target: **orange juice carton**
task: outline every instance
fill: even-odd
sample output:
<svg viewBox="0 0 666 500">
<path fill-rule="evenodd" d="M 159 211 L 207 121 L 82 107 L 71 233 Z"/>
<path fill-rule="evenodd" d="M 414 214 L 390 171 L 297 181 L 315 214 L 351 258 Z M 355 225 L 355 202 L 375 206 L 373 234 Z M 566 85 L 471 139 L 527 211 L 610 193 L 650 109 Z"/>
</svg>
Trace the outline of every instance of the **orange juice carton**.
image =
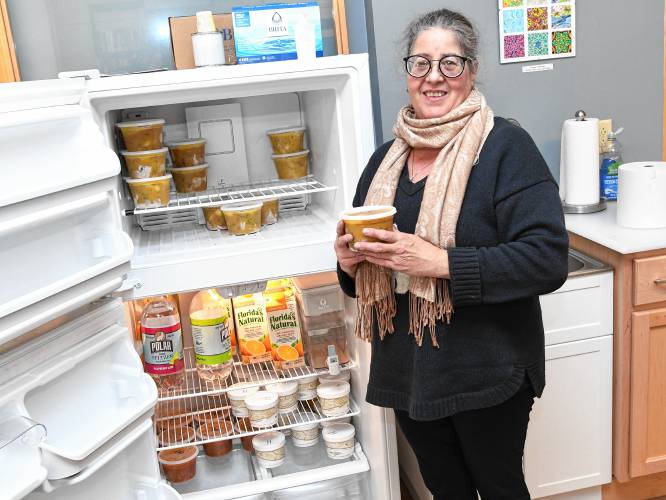
<svg viewBox="0 0 666 500">
<path fill-rule="evenodd" d="M 264 294 L 265 306 L 271 346 L 272 358 L 277 369 L 287 369 L 304 366 L 304 354 L 296 302 L 295 298 L 290 288 L 283 290 Z"/>
<path fill-rule="evenodd" d="M 247 364 L 265 362 L 271 360 L 271 346 L 268 333 L 263 297 L 261 293 L 247 294 L 233 298 L 233 304 L 237 341 L 242 363 Z"/>
</svg>

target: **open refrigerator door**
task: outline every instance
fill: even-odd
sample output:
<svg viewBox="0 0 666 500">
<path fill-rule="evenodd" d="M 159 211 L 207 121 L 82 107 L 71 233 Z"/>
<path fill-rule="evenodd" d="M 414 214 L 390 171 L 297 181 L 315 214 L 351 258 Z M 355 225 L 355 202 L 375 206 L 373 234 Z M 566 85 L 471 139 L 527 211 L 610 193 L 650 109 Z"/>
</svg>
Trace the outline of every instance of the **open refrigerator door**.
<svg viewBox="0 0 666 500">
<path fill-rule="evenodd" d="M 263 431 L 234 416 L 230 390 L 235 382 L 257 389 L 278 381 L 288 385 L 315 378 L 329 369 L 306 355 L 306 364 L 285 369 L 269 359 L 250 365 L 237 358 L 225 383 L 211 383 L 199 377 L 188 311 L 193 291 L 216 289 L 225 299 L 264 291 L 268 280 L 334 270 L 333 240 L 339 212 L 350 205 L 358 176 L 374 148 L 367 55 L 320 58 L 305 65 L 296 61 L 179 71 L 78 81 L 49 82 L 76 91 L 71 103 L 94 129 L 93 137 L 101 152 L 91 161 L 85 145 L 63 147 L 93 169 L 107 158 L 114 164 L 103 179 L 65 189 L 78 195 L 67 202 L 85 199 L 89 184 L 105 186 L 109 202 L 92 197 L 86 207 L 107 207 L 114 228 L 123 227 L 112 249 L 125 246 L 132 261 L 116 267 L 121 275 L 111 285 L 93 288 L 99 295 L 83 291 L 58 310 L 45 307 L 37 320 L 15 327 L 14 317 L 6 325 L 14 331 L 1 348 L 13 375 L 0 403 L 1 415 L 28 417 L 47 429 L 23 424 L 35 444 L 25 462 L 33 464 L 32 481 L 12 498 L 18 498 L 37 487 L 28 498 L 131 498 L 254 499 L 399 498 L 394 429 L 390 413 L 363 403 L 369 362 L 369 346 L 352 338 L 353 302 L 344 306 L 342 334 L 347 346 L 341 372 L 352 374 L 349 407 L 341 414 L 330 416 L 317 398 L 282 416 L 269 430 L 282 434 L 304 426 L 318 429 L 318 444 L 308 447 L 293 446 L 293 437 L 286 437 L 284 464 L 272 467 L 242 447 Z M 124 146 L 118 122 L 164 120 L 162 142 L 169 144 L 190 139 L 206 138 L 207 189 L 183 193 L 182 185 L 169 186 L 168 202 L 142 206 L 130 193 L 131 186 L 119 175 L 118 159 Z M 184 350 L 175 360 L 183 365 L 184 381 L 178 390 L 156 390 L 139 358 L 145 340 L 140 334 L 141 309 L 157 297 L 172 297 L 180 311 Z M 305 128 L 303 147 L 309 150 L 306 177 L 277 179 L 267 130 Z M 243 237 L 211 225 L 205 209 L 233 209 L 238 202 L 257 204 L 276 200 L 275 222 Z M 330 458 L 320 427 L 328 422 L 350 418 L 356 435 L 351 453 L 342 460 Z M 185 482 L 165 482 L 167 467 L 158 465 L 158 453 L 195 447 L 196 476 Z M 224 435 L 204 433 L 200 422 L 207 417 L 233 422 Z M 96 233 L 86 225 L 61 237 L 77 250 L 86 245 L 75 238 Z M 7 261 L 28 262 L 37 255 L 24 252 L 25 257 L 10 253 Z M 229 450 L 222 457 L 207 456 L 208 445 Z M 32 150 L 32 160 L 44 163 L 44 146 Z M 181 172 L 169 156 L 166 160 L 174 181 Z M 116 288 L 126 302 L 108 298 L 96 301 Z M 50 175 L 55 178 L 66 169 L 67 162 L 58 162 Z M 114 253 L 91 244 L 96 257 Z M 69 209 L 58 220 L 77 220 Z M 56 131 L 50 147 L 66 139 Z M 99 402 L 99 412 L 88 412 L 89 405 Z M 291 356 L 296 348 L 287 345 L 282 351 Z M 95 326 L 85 331 L 76 321 Z M 62 196 L 63 189 L 50 196 L 50 200 Z M 174 429 L 181 422 L 191 430 Z M 32 120 L 43 127 L 43 118 Z M 48 203 L 40 207 L 48 215 Z"/>
</svg>

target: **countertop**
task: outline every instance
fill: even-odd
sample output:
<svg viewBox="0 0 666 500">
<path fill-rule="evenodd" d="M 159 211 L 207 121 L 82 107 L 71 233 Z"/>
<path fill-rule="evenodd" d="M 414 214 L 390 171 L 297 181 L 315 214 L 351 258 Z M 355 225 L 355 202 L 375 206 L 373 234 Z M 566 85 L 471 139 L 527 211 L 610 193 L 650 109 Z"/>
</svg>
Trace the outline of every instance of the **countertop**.
<svg viewBox="0 0 666 500">
<path fill-rule="evenodd" d="M 565 220 L 568 231 L 582 237 L 623 254 L 628 254 L 666 248 L 666 228 L 652 229 L 633 229 L 620 226 L 616 224 L 616 202 L 608 202 L 607 210 L 590 214 L 565 214 Z"/>
</svg>

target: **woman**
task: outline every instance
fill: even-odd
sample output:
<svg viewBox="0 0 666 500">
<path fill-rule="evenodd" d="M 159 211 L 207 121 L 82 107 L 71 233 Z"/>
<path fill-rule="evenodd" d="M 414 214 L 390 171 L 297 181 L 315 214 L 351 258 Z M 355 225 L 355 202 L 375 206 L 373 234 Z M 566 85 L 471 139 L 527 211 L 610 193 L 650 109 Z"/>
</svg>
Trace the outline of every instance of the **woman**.
<svg viewBox="0 0 666 500">
<path fill-rule="evenodd" d="M 410 24 L 406 32 L 407 49 L 405 63 L 409 104 L 400 110 L 394 129 L 395 139 L 381 146 L 372 156 L 359 181 L 353 205 L 395 205 L 395 231 L 364 229 L 365 234 L 381 241 L 355 244 L 355 252 L 347 248 L 352 235 L 345 235 L 343 222 L 338 223 L 335 249 L 339 265 L 339 279 L 345 293 L 358 298 L 357 334 L 372 341 L 372 361 L 366 398 L 369 403 L 394 409 L 399 425 L 416 454 L 424 481 L 437 500 L 477 499 L 477 490 L 483 499 L 528 499 L 529 495 L 522 472 L 522 454 L 533 399 L 544 390 L 544 334 L 538 296 L 558 288 L 566 280 L 568 242 L 556 184 L 529 134 L 492 113 L 482 94 L 474 87 L 478 66 L 478 38 L 470 22 L 460 14 L 444 9 L 426 14 Z"/>
</svg>

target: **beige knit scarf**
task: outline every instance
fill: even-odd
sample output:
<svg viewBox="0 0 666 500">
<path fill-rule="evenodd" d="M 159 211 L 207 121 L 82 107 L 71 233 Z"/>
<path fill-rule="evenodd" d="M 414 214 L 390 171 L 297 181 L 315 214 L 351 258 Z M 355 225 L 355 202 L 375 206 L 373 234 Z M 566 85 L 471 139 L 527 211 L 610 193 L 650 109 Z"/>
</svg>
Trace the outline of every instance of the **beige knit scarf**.
<svg viewBox="0 0 666 500">
<path fill-rule="evenodd" d="M 386 154 L 374 177 L 365 200 L 365 205 L 393 205 L 396 190 L 401 172 L 412 148 L 441 148 L 427 179 L 415 231 L 416 235 L 443 249 L 454 247 L 456 226 L 470 173 L 485 140 L 493 126 L 493 112 L 480 92 L 474 88 L 465 101 L 442 117 L 429 119 L 416 119 L 412 106 L 405 106 L 400 110 L 393 131 L 396 139 Z M 392 270 L 363 261 L 357 269 L 356 282 L 358 314 L 356 326 L 356 336 L 366 340 L 371 339 L 373 316 L 376 320 L 381 340 L 387 333 L 393 333 L 393 320 L 396 310 Z M 438 346 L 435 333 L 435 321 L 445 319 L 449 322 L 453 311 L 447 280 L 425 277 L 410 276 L 409 281 L 409 332 L 415 336 L 418 345 L 422 345 L 424 328 L 428 326 L 433 346 Z"/>
</svg>

